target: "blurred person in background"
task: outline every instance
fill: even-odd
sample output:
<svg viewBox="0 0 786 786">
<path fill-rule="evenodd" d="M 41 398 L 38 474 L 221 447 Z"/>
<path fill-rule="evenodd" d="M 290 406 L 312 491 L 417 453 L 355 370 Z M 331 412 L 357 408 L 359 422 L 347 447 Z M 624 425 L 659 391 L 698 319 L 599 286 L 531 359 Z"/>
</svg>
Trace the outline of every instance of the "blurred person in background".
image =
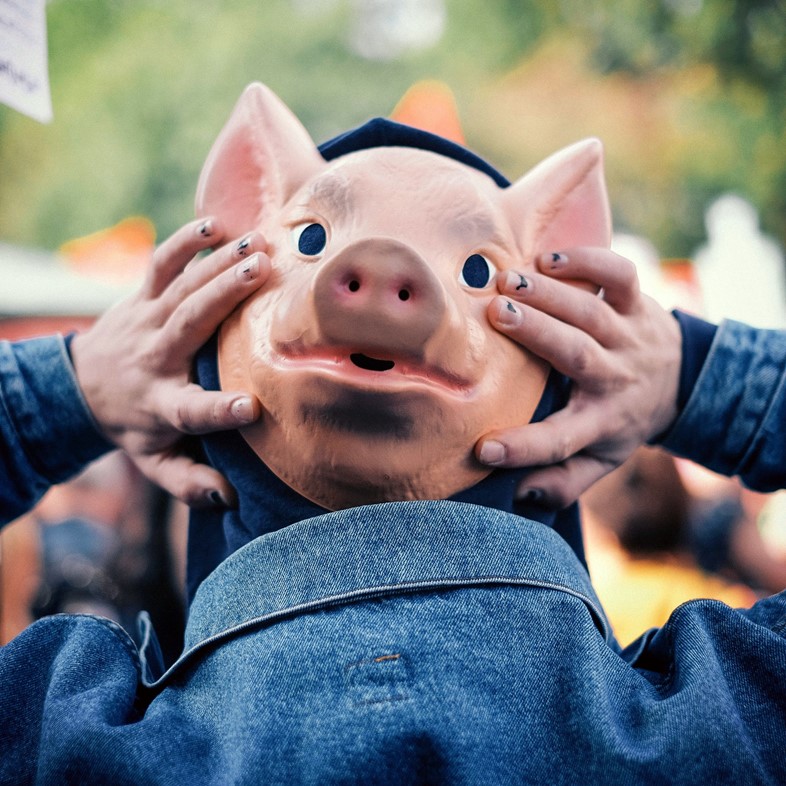
<svg viewBox="0 0 786 786">
<path fill-rule="evenodd" d="M 725 580 L 702 569 L 691 550 L 692 499 L 677 469 L 674 458 L 657 448 L 640 448 L 620 467 L 596 483 L 581 498 L 588 564 L 592 580 L 621 644 L 626 645 L 649 628 L 662 626 L 681 603 L 697 598 L 714 598 L 735 607 L 751 606 L 758 596 L 747 586 Z"/>
<path fill-rule="evenodd" d="M 744 583 L 760 594 L 774 594 L 786 588 L 786 555 L 772 540 L 765 537 L 764 527 L 771 518 L 769 530 L 776 532 L 786 530 L 786 522 L 782 518 L 781 496 L 762 494 L 744 487 L 736 480 L 709 472 L 689 462 L 678 460 L 676 466 L 691 499 L 691 524 L 689 534 L 689 546 L 697 562 L 704 571 L 717 574 L 731 581 Z"/>
</svg>

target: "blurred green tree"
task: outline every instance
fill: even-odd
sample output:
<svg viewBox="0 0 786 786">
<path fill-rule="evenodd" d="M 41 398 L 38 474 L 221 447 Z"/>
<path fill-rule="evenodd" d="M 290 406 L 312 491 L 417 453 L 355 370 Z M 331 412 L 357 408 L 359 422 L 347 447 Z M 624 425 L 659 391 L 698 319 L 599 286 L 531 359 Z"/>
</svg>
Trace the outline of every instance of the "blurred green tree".
<svg viewBox="0 0 786 786">
<path fill-rule="evenodd" d="M 735 189 L 760 209 L 765 227 L 786 242 L 786 7 L 782 0 L 530 0 L 444 0 L 445 28 L 432 46 L 403 52 L 395 59 L 362 58 L 348 41 L 364 0 L 206 0 L 198 4 L 180 0 L 50 0 L 47 10 L 55 123 L 45 127 L 0 106 L 0 238 L 50 248 L 138 213 L 153 218 L 162 237 L 189 218 L 200 164 L 245 83 L 259 78 L 280 94 L 319 142 L 374 115 L 387 114 L 410 85 L 421 78 L 441 78 L 455 91 L 470 145 L 515 177 L 557 146 L 596 133 L 606 142 L 610 187 L 618 226 L 650 237 L 666 256 L 687 256 L 703 237 L 703 207 L 718 193 Z"/>
</svg>

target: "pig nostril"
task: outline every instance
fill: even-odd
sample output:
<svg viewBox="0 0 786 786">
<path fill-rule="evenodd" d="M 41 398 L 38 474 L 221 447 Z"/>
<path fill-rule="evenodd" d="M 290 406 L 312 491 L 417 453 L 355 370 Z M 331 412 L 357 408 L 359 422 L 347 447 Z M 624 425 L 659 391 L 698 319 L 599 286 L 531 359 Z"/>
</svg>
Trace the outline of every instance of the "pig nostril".
<svg viewBox="0 0 786 786">
<path fill-rule="evenodd" d="M 410 293 L 407 289 L 403 289 L 399 291 L 398 296 L 401 301 L 407 301 L 410 297 Z"/>
<path fill-rule="evenodd" d="M 348 289 L 352 292 L 357 292 L 360 288 L 360 283 L 356 280 L 351 280 L 348 285 Z"/>
</svg>

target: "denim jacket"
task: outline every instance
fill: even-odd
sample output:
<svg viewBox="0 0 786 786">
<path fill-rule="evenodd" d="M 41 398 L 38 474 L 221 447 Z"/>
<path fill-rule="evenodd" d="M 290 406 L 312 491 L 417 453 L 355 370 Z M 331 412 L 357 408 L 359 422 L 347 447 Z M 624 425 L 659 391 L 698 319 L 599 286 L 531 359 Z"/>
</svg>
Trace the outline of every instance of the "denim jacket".
<svg viewBox="0 0 786 786">
<path fill-rule="evenodd" d="M 595 783 L 783 783 L 786 779 L 786 597 L 772 598 L 743 613 L 709 600 L 682 605 L 667 625 L 620 653 L 584 569 L 569 546 L 552 529 L 507 513 L 451 501 L 386 503 L 323 515 L 262 536 L 231 555 L 200 585 L 190 612 L 184 655 L 161 675 L 150 630 L 140 654 L 123 630 L 108 621 L 86 616 L 58 616 L 39 621 L 0 651 L 0 782 L 151 784 L 335 783 L 556 784 Z"/>
<path fill-rule="evenodd" d="M 662 629 L 650 631 L 623 652 L 618 649 L 582 564 L 562 538 L 546 526 L 509 513 L 454 501 L 426 501 L 375 505 L 320 515 L 258 537 L 228 557 L 201 583 L 191 607 L 183 656 L 166 671 L 157 660 L 154 633 L 144 624 L 145 644 L 138 650 L 122 628 L 96 617 L 67 615 L 40 620 L 0 651 L 0 783 L 222 784 L 227 783 L 609 783 L 785 783 L 786 774 L 786 594 L 767 599 L 744 612 L 713 601 L 695 601 L 680 606 Z M 687 407 L 665 440 L 668 446 L 765 487 L 785 484 L 786 336 L 728 323 L 720 329 Z"/>
<path fill-rule="evenodd" d="M 12 343 L 0 340 L 0 526 L 26 512 L 51 485 L 65 480 L 112 447 L 100 433 L 84 401 L 71 364 L 65 340 L 60 335 Z"/>
<path fill-rule="evenodd" d="M 724 475 L 737 476 L 749 487 L 765 492 L 785 488 L 786 472 L 786 332 L 754 328 L 735 321 L 726 321 L 720 325 L 684 409 L 662 443 L 668 450 Z"/>
</svg>

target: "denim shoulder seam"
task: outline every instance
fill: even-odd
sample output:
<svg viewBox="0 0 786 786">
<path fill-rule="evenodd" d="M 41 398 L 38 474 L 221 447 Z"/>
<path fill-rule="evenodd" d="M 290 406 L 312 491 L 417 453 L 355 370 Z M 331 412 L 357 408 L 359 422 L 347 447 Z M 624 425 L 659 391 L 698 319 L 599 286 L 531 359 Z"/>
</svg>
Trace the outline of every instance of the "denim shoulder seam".
<svg viewBox="0 0 786 786">
<path fill-rule="evenodd" d="M 449 580 L 432 580 L 380 587 L 370 587 L 331 597 L 325 597 L 296 606 L 284 608 L 244 620 L 198 641 L 185 651 L 169 669 L 155 681 L 144 681 L 144 687 L 154 692 L 159 691 L 170 678 L 198 656 L 201 652 L 232 638 L 301 614 L 308 614 L 335 608 L 348 604 L 431 591 L 461 589 L 474 589 L 499 585 L 553 590 L 570 595 L 584 604 L 600 634 L 608 644 L 613 637 L 602 610 L 587 596 L 571 587 L 534 580 L 492 576 L 480 578 Z"/>
<path fill-rule="evenodd" d="M 41 618 L 35 624 L 57 625 L 66 622 L 70 628 L 75 628 L 80 622 L 87 621 L 98 623 L 102 627 L 109 631 L 121 648 L 132 660 L 139 679 L 142 672 L 138 649 L 129 635 L 122 626 L 112 620 L 98 615 L 88 614 L 60 613 Z"/>
</svg>

